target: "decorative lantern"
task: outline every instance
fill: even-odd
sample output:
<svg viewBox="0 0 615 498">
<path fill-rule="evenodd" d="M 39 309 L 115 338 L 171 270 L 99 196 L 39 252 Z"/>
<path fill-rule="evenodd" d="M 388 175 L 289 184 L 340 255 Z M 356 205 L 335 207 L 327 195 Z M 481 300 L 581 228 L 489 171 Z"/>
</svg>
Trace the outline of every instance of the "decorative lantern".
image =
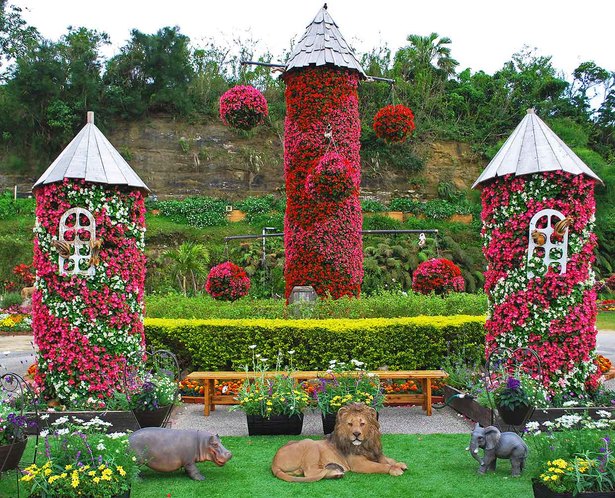
<svg viewBox="0 0 615 498">
<path fill-rule="evenodd" d="M 38 347 L 38 380 L 47 394 L 69 404 L 76 399 L 94 399 L 101 402 L 123 383 L 126 368 L 140 368 L 144 351 L 143 318 L 143 300 L 145 269 L 144 241 L 145 219 L 144 194 L 149 190 L 94 124 L 93 113 L 88 113 L 87 124 L 33 186 L 37 204 L 34 249 L 34 260 L 37 277 L 32 305 L 34 339 Z"/>
<path fill-rule="evenodd" d="M 241 130 L 249 130 L 263 123 L 268 114 L 268 109 L 266 100 L 262 93 L 252 86 L 244 85 L 239 85 L 230 89 L 221 96 L 219 110 L 221 120 L 225 124 Z"/>
<path fill-rule="evenodd" d="M 596 331 L 595 326 L 596 307 L 595 280 L 591 266 L 596 239 L 593 230 L 595 206 L 594 183 L 601 180 L 530 109 L 525 117 L 475 183 L 482 186 L 484 254 L 489 265 L 485 274 L 485 289 L 490 303 L 486 329 L 487 352 L 501 347 L 514 349 L 527 347 L 536 352 L 542 364 L 545 386 L 552 394 L 561 391 L 581 396 L 596 388 L 600 373 L 595 362 Z M 526 366 L 528 371 L 535 370 L 531 358 Z"/>
</svg>

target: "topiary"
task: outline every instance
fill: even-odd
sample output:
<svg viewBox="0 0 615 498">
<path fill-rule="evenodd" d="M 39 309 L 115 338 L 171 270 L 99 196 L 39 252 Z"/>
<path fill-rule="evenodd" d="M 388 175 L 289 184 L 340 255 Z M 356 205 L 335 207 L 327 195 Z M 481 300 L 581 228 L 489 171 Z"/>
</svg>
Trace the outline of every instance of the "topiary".
<svg viewBox="0 0 615 498">
<path fill-rule="evenodd" d="M 460 270 L 453 262 L 443 258 L 432 258 L 420 264 L 413 274 L 412 287 L 414 291 L 426 294 L 433 292 L 440 295 L 446 294 L 452 291 L 462 292 L 465 288 L 465 283 Z"/>
<path fill-rule="evenodd" d="M 245 270 L 232 262 L 229 261 L 212 267 L 208 276 L 205 289 L 213 298 L 228 301 L 234 301 L 246 295 L 250 288 L 250 280 Z"/>
</svg>

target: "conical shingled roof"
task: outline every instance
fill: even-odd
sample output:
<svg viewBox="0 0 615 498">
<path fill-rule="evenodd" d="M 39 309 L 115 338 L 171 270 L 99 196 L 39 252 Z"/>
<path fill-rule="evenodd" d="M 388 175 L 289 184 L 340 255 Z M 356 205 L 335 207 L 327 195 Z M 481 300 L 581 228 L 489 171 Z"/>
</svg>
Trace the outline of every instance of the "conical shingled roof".
<svg viewBox="0 0 615 498">
<path fill-rule="evenodd" d="M 94 124 L 93 112 L 88 112 L 88 122 L 35 183 L 33 189 L 44 185 L 62 181 L 66 178 L 77 179 L 84 179 L 88 182 L 112 185 L 124 185 L 135 188 L 143 189 L 149 192 L 149 189 L 120 154 Z"/>
<path fill-rule="evenodd" d="M 584 174 L 602 182 L 603 181 L 535 114 L 533 109 L 529 109 L 526 115 L 476 181 L 473 186 L 493 178 L 513 174 L 517 176 L 550 171 L 565 171 L 574 175 Z"/>
<path fill-rule="evenodd" d="M 312 22 L 307 26 L 306 31 L 293 50 L 285 70 L 286 72 L 292 69 L 313 66 L 321 66 L 329 64 L 339 67 L 357 70 L 363 77 L 367 77 L 361 65 L 339 30 L 338 27 L 329 14 L 325 3 Z"/>
</svg>

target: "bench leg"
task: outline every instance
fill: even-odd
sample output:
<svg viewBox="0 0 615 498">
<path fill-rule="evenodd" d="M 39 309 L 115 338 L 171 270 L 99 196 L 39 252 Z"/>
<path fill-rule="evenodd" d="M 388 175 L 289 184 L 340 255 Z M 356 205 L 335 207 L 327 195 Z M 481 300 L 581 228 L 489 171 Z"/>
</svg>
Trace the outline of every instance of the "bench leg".
<svg viewBox="0 0 615 498">
<path fill-rule="evenodd" d="M 204 387 L 204 416 L 210 416 L 211 400 L 212 394 L 209 380 L 205 380 L 203 381 Z"/>
<path fill-rule="evenodd" d="M 426 397 L 425 401 L 426 405 L 427 416 L 431 416 L 432 414 L 432 398 L 431 379 L 426 379 L 425 381 L 426 389 L 425 393 Z"/>
<path fill-rule="evenodd" d="M 215 411 L 215 404 L 213 400 L 213 398 L 216 392 L 215 389 L 215 380 L 211 380 L 209 381 L 210 383 L 210 409 L 211 411 Z"/>
</svg>

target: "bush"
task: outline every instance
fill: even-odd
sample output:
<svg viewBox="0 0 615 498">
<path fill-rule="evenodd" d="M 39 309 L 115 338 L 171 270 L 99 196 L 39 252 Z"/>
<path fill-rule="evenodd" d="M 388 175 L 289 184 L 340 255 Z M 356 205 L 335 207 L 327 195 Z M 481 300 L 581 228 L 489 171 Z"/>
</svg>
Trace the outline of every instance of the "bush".
<svg viewBox="0 0 615 498">
<path fill-rule="evenodd" d="M 197 370 L 238 370 L 252 362 L 250 345 L 255 345 L 264 357 L 275 358 L 279 351 L 294 351 L 293 366 L 300 370 L 327 370 L 330 360 L 347 361 L 357 357 L 369 365 L 386 366 L 391 370 L 410 369 L 438 369 L 453 350 L 470 362 L 480 360 L 484 353 L 484 317 L 460 316 L 447 317 L 424 317 L 386 319 L 284 320 L 247 319 L 241 320 L 189 320 L 145 319 L 145 332 L 147 343 L 156 348 L 168 349 L 175 352 L 182 366 Z"/>
<path fill-rule="evenodd" d="M 487 302 L 485 294 L 476 294 L 452 293 L 444 297 L 414 293 L 384 292 L 377 295 L 358 299 L 346 297 L 335 300 L 323 299 L 303 309 L 303 318 L 350 318 L 407 317 L 423 315 L 485 315 L 487 308 Z M 290 318 L 290 312 L 283 299 L 253 299 L 247 298 L 231 303 L 223 301 L 217 301 L 207 295 L 196 297 L 188 297 L 177 294 L 169 295 L 149 295 L 145 298 L 147 318 L 224 319 L 260 319 L 264 318 L 275 319 Z"/>
<path fill-rule="evenodd" d="M 21 305 L 23 301 L 19 292 L 9 292 L 0 297 L 0 309 L 7 309 L 13 306 L 17 306 Z"/>
<path fill-rule="evenodd" d="M 226 216 L 226 201 L 215 198 L 207 197 L 190 197 L 180 201 L 176 200 L 162 201 L 158 202 L 157 206 L 161 213 L 176 223 L 187 224 L 199 228 L 210 226 L 222 226 L 228 223 Z"/>
<path fill-rule="evenodd" d="M 14 199 L 11 192 L 8 191 L 0 195 L 0 219 L 4 219 L 17 216 L 30 215 L 34 215 L 35 205 L 35 199 Z"/>
<path fill-rule="evenodd" d="M 268 213 L 275 210 L 276 206 L 276 200 L 272 194 L 261 196 L 251 196 L 236 204 L 236 207 L 240 210 L 246 213 L 246 218 L 248 222 L 253 222 L 254 217 Z"/>
<path fill-rule="evenodd" d="M 426 294 L 433 292 L 437 294 L 445 294 L 451 291 L 464 291 L 464 281 L 459 268 L 452 262 L 443 258 L 438 259 L 434 258 L 420 264 L 415 271 L 413 275 L 412 287 L 414 291 Z"/>
<path fill-rule="evenodd" d="M 248 294 L 250 286 L 250 280 L 244 269 L 231 262 L 226 262 L 213 267 L 210 271 L 207 280 L 205 289 L 213 298 L 228 301 L 234 301 Z"/>
<path fill-rule="evenodd" d="M 363 199 L 360 201 L 362 212 L 383 212 L 387 210 L 385 205 L 378 200 L 370 199 Z"/>
</svg>

